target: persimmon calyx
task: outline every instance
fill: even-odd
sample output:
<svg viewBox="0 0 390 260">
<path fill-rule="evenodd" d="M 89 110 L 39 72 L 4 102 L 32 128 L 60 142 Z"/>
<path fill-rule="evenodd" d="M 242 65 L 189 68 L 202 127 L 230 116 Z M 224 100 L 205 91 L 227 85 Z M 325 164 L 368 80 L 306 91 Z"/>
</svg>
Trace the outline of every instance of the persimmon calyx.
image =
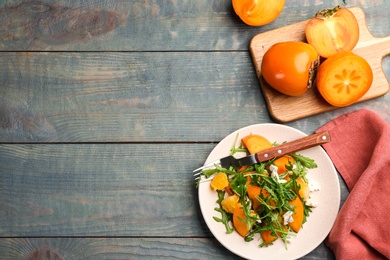
<svg viewBox="0 0 390 260">
<path fill-rule="evenodd" d="M 341 7 L 338 4 L 335 8 L 331 8 L 325 9 L 319 11 L 315 14 L 315 18 L 324 19 L 322 20 L 326 19 L 331 18 L 339 11 Z"/>
<path fill-rule="evenodd" d="M 313 60 L 309 69 L 309 74 L 307 88 L 311 88 L 314 84 L 315 83 L 315 79 L 319 65 L 320 65 L 320 56 L 318 56 L 316 60 Z"/>
</svg>

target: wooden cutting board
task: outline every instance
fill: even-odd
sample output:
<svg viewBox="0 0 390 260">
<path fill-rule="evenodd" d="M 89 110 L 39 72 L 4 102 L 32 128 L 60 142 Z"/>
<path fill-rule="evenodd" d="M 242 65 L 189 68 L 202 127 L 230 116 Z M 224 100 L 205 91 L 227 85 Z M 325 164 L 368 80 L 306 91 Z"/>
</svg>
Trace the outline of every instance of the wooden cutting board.
<svg viewBox="0 0 390 260">
<path fill-rule="evenodd" d="M 294 24 L 263 33 L 254 36 L 250 43 L 250 50 L 256 71 L 265 100 L 272 118 L 278 122 L 285 123 L 338 108 L 328 104 L 320 95 L 316 87 L 309 89 L 304 95 L 296 97 L 287 96 L 271 88 L 264 80 L 261 75 L 261 64 L 264 53 L 275 43 L 286 41 L 302 41 L 306 42 L 305 31 L 307 20 Z M 373 71 L 374 76 L 372 85 L 368 92 L 357 102 L 359 102 L 375 98 L 383 95 L 388 92 L 390 87 L 381 65 L 383 57 L 390 53 L 390 36 L 382 38 L 374 38 L 368 30 L 364 13 L 361 8 L 355 7 L 350 9 L 356 17 L 359 24 L 360 30 L 359 42 L 355 47 L 353 52 L 361 56 L 367 60 Z"/>
</svg>

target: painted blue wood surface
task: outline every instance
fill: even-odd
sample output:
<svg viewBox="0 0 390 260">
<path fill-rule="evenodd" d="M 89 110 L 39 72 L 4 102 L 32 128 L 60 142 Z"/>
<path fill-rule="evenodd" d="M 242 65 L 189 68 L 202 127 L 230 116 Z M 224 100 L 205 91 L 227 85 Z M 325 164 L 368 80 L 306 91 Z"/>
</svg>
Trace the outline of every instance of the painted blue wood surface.
<svg viewBox="0 0 390 260">
<path fill-rule="evenodd" d="M 271 24 L 261 27 L 249 27 L 242 23 L 233 12 L 231 1 L 221 0 L 197 1 L 150 0 L 146 1 L 69 1 L 0 1 L 0 259 L 153 259 L 157 257 L 169 259 L 238 259 L 214 239 L 204 222 L 198 206 L 197 195 L 191 171 L 202 164 L 213 147 L 224 137 L 238 128 L 252 124 L 273 122 L 268 113 L 248 50 L 249 41 L 256 34 L 311 18 L 319 9 L 335 6 L 343 1 L 288 0 L 280 17 Z M 341 115 L 364 107 L 377 112 L 385 121 L 390 123 L 390 94 L 376 99 L 286 124 L 309 134 L 322 125 Z M 378 37 L 390 35 L 389 2 L 380 0 L 354 0 L 348 1 L 348 6 L 361 6 L 366 13 L 367 23 L 372 34 Z M 322 244 L 303 259 L 333 259 L 333 253 Z M 390 78 L 390 56 L 383 59 L 384 73 Z M 342 202 L 347 198 L 349 192 L 340 178 Z"/>
</svg>

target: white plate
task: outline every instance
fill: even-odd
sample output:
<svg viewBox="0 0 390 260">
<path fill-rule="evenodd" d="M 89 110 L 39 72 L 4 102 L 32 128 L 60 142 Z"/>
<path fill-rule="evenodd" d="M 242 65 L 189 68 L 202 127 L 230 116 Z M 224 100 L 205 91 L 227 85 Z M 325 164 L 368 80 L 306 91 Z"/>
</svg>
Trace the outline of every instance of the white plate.
<svg viewBox="0 0 390 260">
<path fill-rule="evenodd" d="M 318 207 L 313 208 L 310 215 L 300 231 L 286 249 L 285 245 L 279 238 L 272 246 L 260 248 L 261 240 L 257 240 L 259 236 L 250 242 L 245 242 L 243 238 L 235 232 L 227 235 L 224 225 L 215 221 L 212 216 L 220 217 L 220 213 L 213 209 L 218 206 L 216 202 L 217 198 L 216 192 L 211 190 L 209 182 L 205 182 L 201 183 L 198 190 L 200 207 L 205 221 L 211 232 L 222 245 L 232 252 L 239 256 L 249 259 L 297 259 L 309 253 L 313 250 L 326 238 L 332 227 L 338 212 L 340 203 L 340 188 L 337 173 L 331 160 L 321 146 L 310 148 L 298 153 L 316 160 L 315 161 L 319 168 L 309 170 L 308 179 L 317 181 L 321 188 L 319 191 L 315 191 L 310 194 L 311 198 L 319 203 Z M 226 137 L 215 147 L 206 160 L 207 163 L 228 155 L 238 132 L 239 134 L 236 146 L 240 145 L 241 138 L 251 133 L 262 135 L 272 143 L 274 142 L 281 143 L 285 141 L 291 141 L 306 136 L 303 132 L 287 126 L 276 124 L 256 124 L 237 130 Z"/>
</svg>

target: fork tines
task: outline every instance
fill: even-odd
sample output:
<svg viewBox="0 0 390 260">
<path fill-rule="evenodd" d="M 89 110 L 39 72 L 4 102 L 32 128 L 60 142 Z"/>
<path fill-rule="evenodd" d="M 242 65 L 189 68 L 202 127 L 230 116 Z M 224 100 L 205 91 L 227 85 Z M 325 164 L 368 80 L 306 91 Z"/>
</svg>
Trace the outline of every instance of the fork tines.
<svg viewBox="0 0 390 260">
<path fill-rule="evenodd" d="M 214 166 L 216 164 L 220 164 L 220 160 L 218 160 L 220 159 L 216 160 L 207 164 L 203 165 L 203 166 L 198 168 L 193 171 L 194 175 L 195 176 L 196 176 L 200 175 L 202 170 L 209 167 Z"/>
</svg>

